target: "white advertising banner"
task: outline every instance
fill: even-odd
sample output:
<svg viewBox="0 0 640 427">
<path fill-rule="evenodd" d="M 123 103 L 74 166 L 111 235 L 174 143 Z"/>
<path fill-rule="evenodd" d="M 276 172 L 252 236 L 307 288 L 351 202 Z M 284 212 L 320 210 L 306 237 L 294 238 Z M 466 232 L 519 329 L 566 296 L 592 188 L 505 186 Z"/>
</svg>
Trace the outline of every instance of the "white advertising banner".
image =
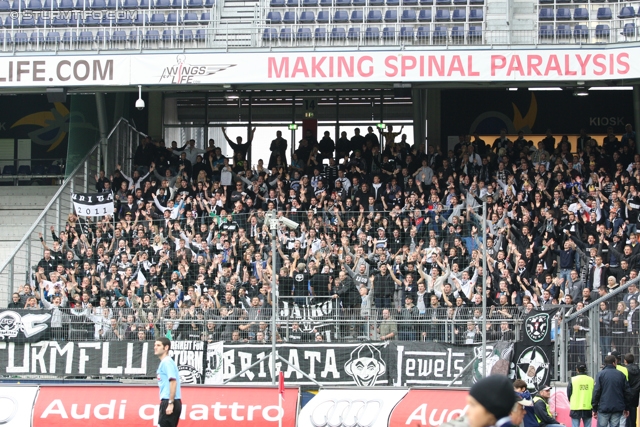
<svg viewBox="0 0 640 427">
<path fill-rule="evenodd" d="M 408 391 L 407 389 L 360 389 L 355 394 L 353 389 L 323 389 L 300 410 L 297 426 L 302 427 L 322 427 L 343 425 L 352 426 L 387 427 L 391 413 L 396 405 L 404 398 Z"/>
<path fill-rule="evenodd" d="M 35 399 L 38 392 L 38 387 L 26 386 L 13 386 L 9 387 L 0 387 L 0 424 L 4 427 L 21 427 L 30 426 Z"/>
<path fill-rule="evenodd" d="M 359 51 L 303 52 L 190 53 L 100 55 L 0 57 L 0 87 L 71 86 L 229 84 L 265 84 L 371 82 L 479 82 L 608 80 L 640 78 L 640 62 L 631 59 L 640 56 L 640 47 L 609 48 L 602 47 L 591 49 L 521 49 L 454 50 Z"/>
</svg>

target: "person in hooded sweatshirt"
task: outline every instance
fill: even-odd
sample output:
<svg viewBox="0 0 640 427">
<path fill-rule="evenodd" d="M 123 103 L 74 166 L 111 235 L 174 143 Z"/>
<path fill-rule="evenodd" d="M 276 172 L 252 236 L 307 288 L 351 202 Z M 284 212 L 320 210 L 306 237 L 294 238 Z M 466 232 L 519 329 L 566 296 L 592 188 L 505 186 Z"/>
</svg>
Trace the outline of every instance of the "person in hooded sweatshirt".
<svg viewBox="0 0 640 427">
<path fill-rule="evenodd" d="M 534 409 L 533 405 L 529 406 L 524 406 L 525 414 L 523 422 L 524 427 L 539 427 L 539 424 L 536 418 Z M 522 380 L 518 379 L 513 384 L 516 394 L 526 401 L 531 401 L 532 399 L 531 393 L 528 391 L 526 382 Z"/>
</svg>

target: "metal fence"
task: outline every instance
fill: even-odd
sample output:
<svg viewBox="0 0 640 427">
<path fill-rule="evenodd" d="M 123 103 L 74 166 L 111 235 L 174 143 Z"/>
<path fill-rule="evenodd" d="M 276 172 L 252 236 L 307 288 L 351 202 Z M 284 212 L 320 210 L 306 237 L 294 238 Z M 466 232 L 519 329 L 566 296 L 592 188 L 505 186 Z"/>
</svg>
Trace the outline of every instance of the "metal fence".
<svg viewBox="0 0 640 427">
<path fill-rule="evenodd" d="M 116 163 L 122 162 L 124 171 L 131 173 L 130 159 L 138 144 L 141 134 L 122 117 L 109 133 L 104 147 L 109 147 L 105 151 L 99 141 L 92 147 L 74 170 L 70 172 L 50 201 L 7 259 L 3 261 L 0 267 L 0 306 L 6 307 L 7 303 L 11 300 L 11 293 L 20 286 L 26 283 L 30 283 L 35 265 L 41 260 L 45 245 L 53 247 L 53 243 L 47 238 L 43 244 L 40 239 L 40 235 L 49 236 L 51 227 L 57 232 L 65 226 L 68 216 L 73 210 L 71 195 L 75 192 L 95 192 L 96 175 L 106 166 L 107 170 L 113 170 Z"/>
</svg>

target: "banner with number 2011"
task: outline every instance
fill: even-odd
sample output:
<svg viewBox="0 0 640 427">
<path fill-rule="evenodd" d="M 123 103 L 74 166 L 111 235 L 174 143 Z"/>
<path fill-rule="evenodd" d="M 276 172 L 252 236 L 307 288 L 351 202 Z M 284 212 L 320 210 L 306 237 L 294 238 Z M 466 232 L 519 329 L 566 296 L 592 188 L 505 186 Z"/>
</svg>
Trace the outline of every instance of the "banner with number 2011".
<svg viewBox="0 0 640 427">
<path fill-rule="evenodd" d="M 89 193 L 74 193 L 72 196 L 75 211 L 78 216 L 93 217 L 98 217 L 108 215 L 113 215 L 114 209 L 114 204 L 113 193 L 97 193 L 93 194 Z"/>
</svg>

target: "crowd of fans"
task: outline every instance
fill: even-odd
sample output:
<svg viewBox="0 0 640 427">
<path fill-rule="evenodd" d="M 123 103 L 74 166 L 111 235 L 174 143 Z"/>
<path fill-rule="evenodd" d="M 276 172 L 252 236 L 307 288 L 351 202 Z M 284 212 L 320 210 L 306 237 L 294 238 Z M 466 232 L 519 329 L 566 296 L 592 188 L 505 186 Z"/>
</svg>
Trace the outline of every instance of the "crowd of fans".
<svg viewBox="0 0 640 427">
<path fill-rule="evenodd" d="M 289 341 L 355 337 L 384 340 L 437 340 L 471 344 L 481 339 L 482 278 L 486 275 L 489 339 L 514 340 L 519 332 L 513 322 L 532 309 L 563 305 L 581 308 L 637 276 L 640 257 L 638 240 L 640 155 L 636 154 L 635 133 L 629 124 L 621 136 L 610 129 L 603 141 L 595 141 L 582 130 L 573 151 L 566 135 L 558 140 L 550 132 L 536 145 L 521 132 L 512 141 L 503 130 L 495 141 L 485 141 L 478 135 L 463 135 L 453 149 L 445 152 L 437 145 L 409 144 L 405 135 L 390 126 L 379 135 L 369 126 L 367 134 L 343 135 L 334 143 L 328 131 L 319 141 L 308 131 L 287 163 L 288 142 L 277 132 L 266 167 L 261 159 L 253 169 L 246 159 L 254 136 L 246 143 L 224 136 L 234 151 L 233 159 L 225 158 L 213 139 L 201 150 L 192 139 L 182 146 L 144 138 L 136 151 L 131 177 L 118 166 L 111 176 L 102 171 L 95 179 L 96 192 L 114 192 L 116 203 L 113 217 L 81 219 L 70 213 L 65 228 L 40 237 L 45 251 L 32 281 L 14 294 L 10 308 L 53 308 L 52 333 L 65 337 L 73 332 L 104 340 L 147 339 L 160 335 L 176 339 L 216 340 L 261 342 L 271 340 L 272 277 L 275 273 L 281 313 L 308 313 L 307 306 L 322 307 L 343 320 L 329 336 L 305 323 L 304 315 L 278 324 L 277 340 Z M 637 351 L 640 316 L 637 287 L 632 286 L 615 301 L 599 305 L 602 354 L 615 349 L 623 353 Z M 278 229 L 276 254 L 271 254 L 271 234 L 264 218 L 268 210 L 300 223 L 299 230 Z M 579 350 L 589 329 L 588 319 L 581 315 L 571 326 L 571 340 Z M 483 241 L 483 202 L 487 207 L 487 239 Z M 487 253 L 487 272 L 482 269 L 482 253 Z M 275 255 L 276 271 L 270 266 Z"/>
</svg>

